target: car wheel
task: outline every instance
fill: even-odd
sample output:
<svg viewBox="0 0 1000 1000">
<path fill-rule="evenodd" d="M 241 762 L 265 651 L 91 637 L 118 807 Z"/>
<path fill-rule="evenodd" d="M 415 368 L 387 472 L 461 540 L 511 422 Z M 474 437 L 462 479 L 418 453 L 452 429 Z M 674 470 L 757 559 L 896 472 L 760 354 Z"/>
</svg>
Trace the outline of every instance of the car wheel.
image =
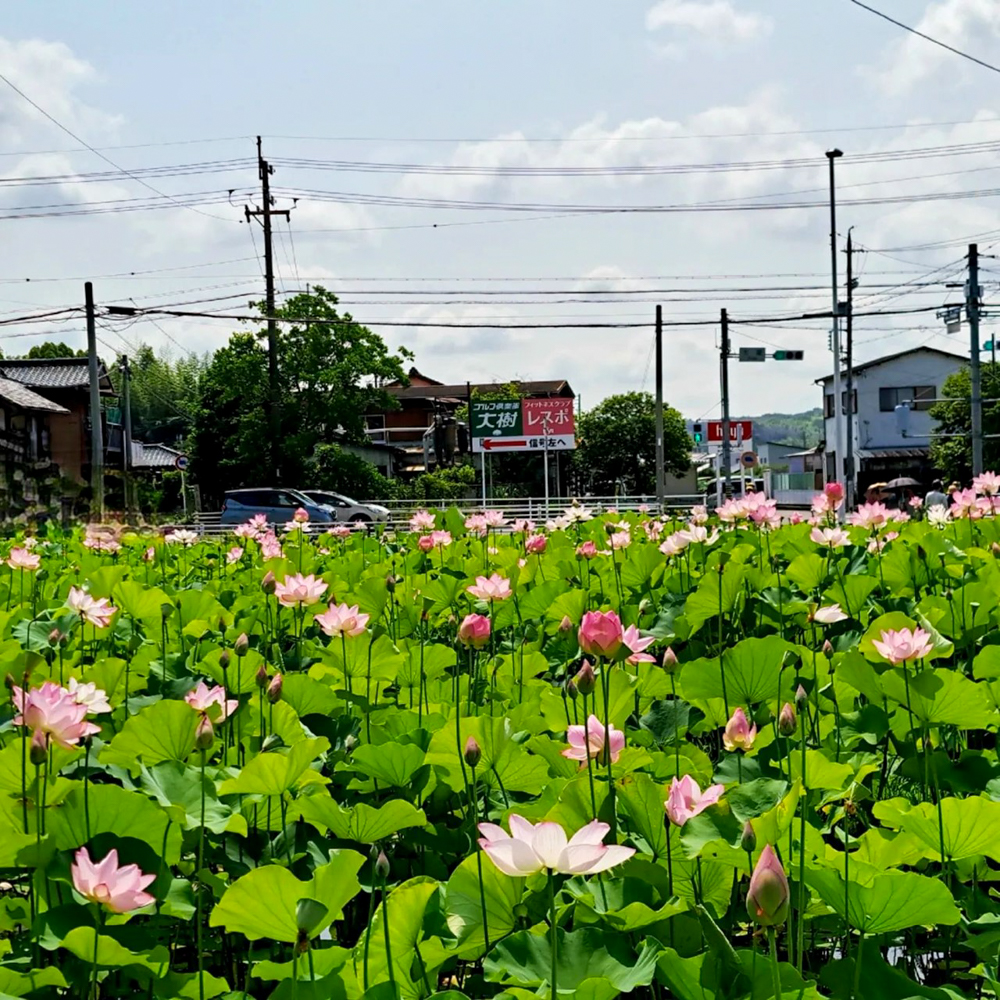
<svg viewBox="0 0 1000 1000">
<path fill-rule="evenodd" d="M 358 525 L 362 524 L 366 524 L 370 522 L 370 518 L 363 514 L 354 514 L 351 519 L 351 523 Z"/>
</svg>

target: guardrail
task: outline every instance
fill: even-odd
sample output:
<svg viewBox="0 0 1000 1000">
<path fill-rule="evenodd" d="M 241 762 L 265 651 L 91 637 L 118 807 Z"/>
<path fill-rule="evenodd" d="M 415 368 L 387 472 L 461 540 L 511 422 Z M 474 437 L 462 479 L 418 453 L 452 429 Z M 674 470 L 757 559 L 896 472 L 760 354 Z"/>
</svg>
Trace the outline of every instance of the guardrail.
<svg viewBox="0 0 1000 1000">
<path fill-rule="evenodd" d="M 479 498 L 452 501 L 370 500 L 363 503 L 377 503 L 390 511 L 388 521 L 346 525 L 353 530 L 377 531 L 382 528 L 393 530 L 408 530 L 408 522 L 413 513 L 420 509 L 440 510 L 456 507 L 466 516 L 486 510 L 501 510 L 508 521 L 523 519 L 542 524 L 575 506 L 587 508 L 597 515 L 611 509 L 623 512 L 648 511 L 652 513 L 661 512 L 655 498 L 647 496 L 613 496 L 599 497 L 579 497 L 524 498 L 488 499 L 485 506 Z M 234 525 L 221 525 L 221 514 L 217 512 L 204 512 L 194 514 L 195 525 L 202 534 L 222 534 L 233 531 Z M 663 512 L 688 510 L 695 505 L 704 503 L 705 499 L 701 494 L 666 497 L 663 506 Z"/>
</svg>

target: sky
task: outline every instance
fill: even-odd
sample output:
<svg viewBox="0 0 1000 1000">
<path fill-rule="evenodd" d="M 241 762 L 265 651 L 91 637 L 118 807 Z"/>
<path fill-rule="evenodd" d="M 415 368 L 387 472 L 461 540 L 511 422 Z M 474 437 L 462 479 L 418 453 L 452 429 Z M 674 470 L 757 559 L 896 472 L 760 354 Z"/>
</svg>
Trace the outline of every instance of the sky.
<svg viewBox="0 0 1000 1000">
<path fill-rule="evenodd" d="M 279 298 L 317 283 L 339 294 L 345 310 L 415 356 L 419 371 L 444 382 L 567 378 L 587 409 L 609 394 L 653 387 L 653 320 L 656 303 L 664 307 L 664 397 L 690 419 L 719 415 L 719 310 L 729 310 L 732 346 L 803 349 L 805 361 L 731 365 L 732 413 L 793 412 L 820 405 L 817 380 L 832 369 L 827 320 L 794 319 L 832 307 L 828 148 L 844 151 L 836 166 L 838 268 L 842 299 L 847 230 L 856 248 L 855 356 L 860 362 L 923 344 L 962 354 L 968 334 L 946 335 L 937 310 L 961 299 L 968 242 L 981 244 L 985 302 L 998 298 L 1000 93 L 997 74 L 913 36 L 846 0 L 510 0 L 501 3 L 298 0 L 292 5 L 250 0 L 158 5 L 38 0 L 7 9 L 0 33 L 0 72 L 19 92 L 0 80 L 0 350 L 11 357 L 48 338 L 84 347 L 83 281 L 93 280 L 96 303 L 243 315 L 263 294 L 261 227 L 243 217 L 245 206 L 260 207 L 255 136 L 261 135 L 277 209 L 291 209 L 290 221 L 275 219 L 274 255 Z M 884 13 L 994 65 L 1000 65 L 1000 5 L 993 0 L 872 0 Z M 99 347 L 105 362 L 146 342 L 176 357 L 222 347 L 238 319 L 149 316 L 99 320 Z"/>
</svg>

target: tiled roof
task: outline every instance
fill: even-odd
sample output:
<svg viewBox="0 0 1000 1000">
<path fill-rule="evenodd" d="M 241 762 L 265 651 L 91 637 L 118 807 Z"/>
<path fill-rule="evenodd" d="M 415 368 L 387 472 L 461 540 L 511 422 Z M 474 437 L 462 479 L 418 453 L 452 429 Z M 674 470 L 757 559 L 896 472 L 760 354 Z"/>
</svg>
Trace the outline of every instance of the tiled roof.
<svg viewBox="0 0 1000 1000">
<path fill-rule="evenodd" d="M 470 390 L 474 394 L 494 394 L 504 391 L 505 386 L 498 383 L 474 383 L 468 386 L 464 384 L 426 386 L 422 385 L 402 387 L 396 386 L 386 386 L 385 391 L 399 400 L 416 399 L 451 399 L 457 401 L 465 401 Z M 515 382 L 516 389 L 525 397 L 538 397 L 554 396 L 574 398 L 574 393 L 567 380 L 547 380 Z"/>
<path fill-rule="evenodd" d="M 88 358 L 38 359 L 0 359 L 0 373 L 4 377 L 33 388 L 66 389 L 85 389 L 89 387 L 89 375 Z M 101 393 L 113 393 L 114 389 L 103 362 L 98 361 Z"/>
<path fill-rule="evenodd" d="M 24 410 L 57 413 L 69 413 L 66 408 L 39 395 L 18 382 L 4 378 L 0 378 L 0 398 L 5 400 Z"/>
<path fill-rule="evenodd" d="M 132 441 L 132 467 L 138 469 L 174 469 L 176 457 L 183 453 L 162 444 L 147 444 L 143 442 Z"/>
</svg>

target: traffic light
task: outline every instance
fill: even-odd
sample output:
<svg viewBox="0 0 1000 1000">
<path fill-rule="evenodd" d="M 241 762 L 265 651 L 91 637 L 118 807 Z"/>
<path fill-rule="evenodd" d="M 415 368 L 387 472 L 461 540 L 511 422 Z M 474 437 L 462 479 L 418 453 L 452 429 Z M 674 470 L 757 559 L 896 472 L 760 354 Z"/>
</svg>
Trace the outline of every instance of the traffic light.
<svg viewBox="0 0 1000 1000">
<path fill-rule="evenodd" d="M 773 356 L 775 360 L 784 361 L 802 361 L 804 357 L 804 352 L 801 350 L 776 350 Z"/>
<path fill-rule="evenodd" d="M 766 357 L 766 349 L 755 347 L 740 347 L 738 357 L 740 362 L 764 362 Z"/>
<path fill-rule="evenodd" d="M 692 436 L 695 443 L 699 444 L 703 442 L 703 425 L 700 423 L 694 423 L 692 426 Z"/>
</svg>

